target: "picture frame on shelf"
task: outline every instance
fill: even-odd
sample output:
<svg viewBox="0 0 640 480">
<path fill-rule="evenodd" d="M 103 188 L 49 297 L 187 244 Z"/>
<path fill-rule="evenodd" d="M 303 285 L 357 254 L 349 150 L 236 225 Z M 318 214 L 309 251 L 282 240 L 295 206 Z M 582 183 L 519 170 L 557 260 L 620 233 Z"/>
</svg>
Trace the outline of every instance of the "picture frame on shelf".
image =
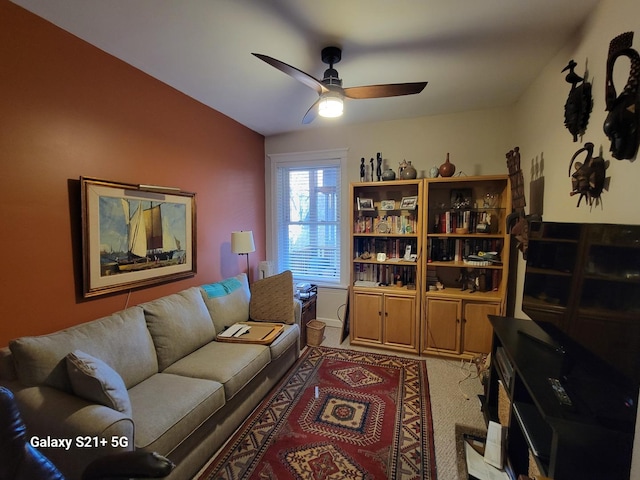
<svg viewBox="0 0 640 480">
<path fill-rule="evenodd" d="M 406 197 L 403 197 L 401 201 L 400 208 L 402 209 L 411 210 L 415 210 L 417 206 L 417 204 L 418 196 L 410 196 Z"/>
<path fill-rule="evenodd" d="M 177 188 L 121 183 L 85 177 L 81 177 L 83 277 L 83 296 L 87 298 L 176 280 L 194 276 L 196 272 L 196 216 L 195 193 L 184 192 Z"/>
<path fill-rule="evenodd" d="M 369 198 L 364 198 L 358 197 L 357 200 L 357 206 L 358 210 L 363 211 L 372 211 L 375 209 L 373 199 Z"/>
<path fill-rule="evenodd" d="M 395 200 L 382 200 L 381 203 L 381 210 L 389 211 L 390 210 L 394 210 L 396 204 Z"/>
<path fill-rule="evenodd" d="M 450 194 L 450 208 L 459 210 L 462 209 L 467 209 L 471 208 L 473 201 L 472 197 L 473 197 L 472 189 L 451 189 Z"/>
</svg>

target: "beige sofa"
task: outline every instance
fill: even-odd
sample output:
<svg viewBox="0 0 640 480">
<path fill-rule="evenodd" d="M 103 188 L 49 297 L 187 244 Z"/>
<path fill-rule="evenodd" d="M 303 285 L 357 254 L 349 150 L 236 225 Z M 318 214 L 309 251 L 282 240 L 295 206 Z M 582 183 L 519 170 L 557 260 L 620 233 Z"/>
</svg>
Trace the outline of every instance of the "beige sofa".
<svg viewBox="0 0 640 480">
<path fill-rule="evenodd" d="M 77 479 L 86 465 L 95 458 L 120 451 L 136 449 L 156 451 L 178 464 L 168 479 L 190 479 L 226 440 L 298 358 L 300 345 L 300 331 L 295 319 L 292 278 L 289 271 L 257 282 L 249 289 L 245 274 L 218 283 L 196 287 L 118 312 L 106 317 L 48 335 L 16 339 L 0 352 L 0 383 L 13 391 L 25 420 L 31 442 L 55 463 L 69 479 Z M 216 342 L 216 335 L 230 325 L 250 318 L 257 321 L 278 321 L 286 324 L 284 331 L 270 346 Z"/>
</svg>

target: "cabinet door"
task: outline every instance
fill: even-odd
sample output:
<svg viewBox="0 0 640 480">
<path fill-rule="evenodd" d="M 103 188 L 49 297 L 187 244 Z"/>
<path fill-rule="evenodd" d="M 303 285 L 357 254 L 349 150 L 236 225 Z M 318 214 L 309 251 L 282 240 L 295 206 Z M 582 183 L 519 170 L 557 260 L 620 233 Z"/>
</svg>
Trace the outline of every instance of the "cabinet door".
<svg viewBox="0 0 640 480">
<path fill-rule="evenodd" d="M 404 347 L 408 347 L 417 352 L 416 335 L 415 298 L 411 297 L 390 295 L 385 295 L 384 300 L 384 341 L 385 345 Z"/>
<path fill-rule="evenodd" d="M 463 334 L 462 342 L 463 348 L 463 353 L 470 354 L 489 353 L 491 349 L 492 335 L 493 331 L 488 318 L 489 314 L 500 315 L 500 305 L 496 303 L 490 303 L 465 301 L 463 305 Z"/>
<path fill-rule="evenodd" d="M 429 298 L 427 301 L 427 307 L 426 312 L 427 318 L 426 327 L 424 333 L 424 344 L 427 349 L 457 353 L 459 352 L 461 308 L 461 301 L 455 300 Z"/>
<path fill-rule="evenodd" d="M 353 329 L 353 340 L 363 340 L 369 342 L 382 343 L 382 304 L 383 298 L 381 294 L 376 294 L 356 292 L 354 296 Z"/>
</svg>

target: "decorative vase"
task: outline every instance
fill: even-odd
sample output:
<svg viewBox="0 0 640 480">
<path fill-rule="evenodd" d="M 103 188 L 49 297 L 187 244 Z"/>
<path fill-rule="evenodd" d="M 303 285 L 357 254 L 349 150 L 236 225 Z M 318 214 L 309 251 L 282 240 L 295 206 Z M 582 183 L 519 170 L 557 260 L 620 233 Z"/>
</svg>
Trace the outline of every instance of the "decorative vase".
<svg viewBox="0 0 640 480">
<path fill-rule="evenodd" d="M 412 165 L 410 160 L 407 165 L 402 171 L 400 175 L 401 179 L 407 180 L 410 179 L 415 179 L 417 176 L 417 172 L 416 170 Z"/>
<path fill-rule="evenodd" d="M 429 171 L 429 177 L 432 178 L 437 178 L 439 174 L 439 167 L 437 166 L 433 166 Z"/>
<path fill-rule="evenodd" d="M 440 176 L 445 177 L 452 177 L 455 172 L 455 166 L 452 162 L 450 164 L 449 153 L 447 153 L 446 161 L 439 168 L 439 172 Z"/>
<path fill-rule="evenodd" d="M 390 168 L 387 168 L 382 174 L 382 180 L 385 181 L 390 181 L 395 180 L 396 176 L 395 172 Z"/>
</svg>

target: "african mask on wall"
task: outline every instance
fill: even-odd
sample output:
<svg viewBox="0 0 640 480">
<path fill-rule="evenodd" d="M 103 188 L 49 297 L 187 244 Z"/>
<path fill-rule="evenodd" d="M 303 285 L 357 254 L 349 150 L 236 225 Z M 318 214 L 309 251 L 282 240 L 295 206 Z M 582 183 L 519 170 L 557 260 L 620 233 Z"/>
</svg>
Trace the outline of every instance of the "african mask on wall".
<svg viewBox="0 0 640 480">
<path fill-rule="evenodd" d="M 601 156 L 593 157 L 594 144 L 590 142 L 586 142 L 584 147 L 575 152 L 571 160 L 569 168 L 569 173 L 572 183 L 572 191 L 570 195 L 580 195 L 577 204 L 578 208 L 582 199 L 586 198 L 586 203 L 590 206 L 601 204 L 601 194 L 603 190 L 608 188 L 608 180 L 606 177 L 606 170 L 609 165 L 609 161 L 605 161 Z M 575 171 L 572 175 L 571 170 L 576 158 L 583 152 L 588 153 L 584 162 L 575 162 Z"/>
<path fill-rule="evenodd" d="M 605 96 L 606 104 L 606 109 L 609 113 L 604 123 L 604 131 L 610 140 L 612 156 L 617 159 L 631 159 L 637 154 L 640 138 L 640 99 L 639 95 L 640 75 L 640 56 L 637 51 L 631 48 L 633 37 L 633 32 L 626 32 L 613 39 L 610 44 L 607 63 Z M 613 81 L 614 64 L 621 55 L 630 58 L 630 71 L 627 83 L 618 97 Z"/>
<path fill-rule="evenodd" d="M 569 71 L 565 78 L 572 86 L 565 104 L 565 125 L 572 135 L 575 143 L 578 139 L 578 135 L 583 135 L 586 130 L 593 104 L 592 97 L 592 89 L 591 84 L 575 73 L 574 69 L 578 65 L 572 59 L 562 71 Z"/>
</svg>

